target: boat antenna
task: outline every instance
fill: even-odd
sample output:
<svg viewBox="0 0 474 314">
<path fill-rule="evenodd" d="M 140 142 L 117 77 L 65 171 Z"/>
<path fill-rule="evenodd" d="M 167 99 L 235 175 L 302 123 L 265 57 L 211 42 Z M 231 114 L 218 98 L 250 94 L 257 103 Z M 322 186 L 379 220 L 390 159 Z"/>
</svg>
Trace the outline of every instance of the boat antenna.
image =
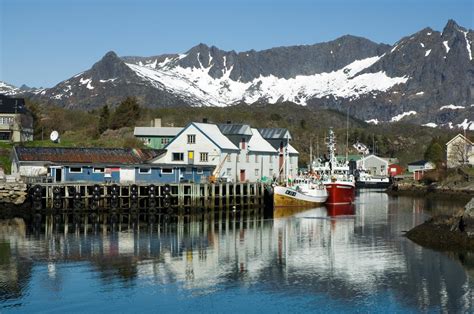
<svg viewBox="0 0 474 314">
<path fill-rule="evenodd" d="M 310 137 L 310 154 L 309 169 L 310 173 L 312 170 L 312 163 L 313 159 L 312 150 L 312 137 Z"/>
<path fill-rule="evenodd" d="M 348 152 L 349 148 L 348 144 L 349 138 L 348 140 L 349 134 L 349 106 L 347 107 L 346 124 L 346 163 L 348 160 Z"/>
</svg>

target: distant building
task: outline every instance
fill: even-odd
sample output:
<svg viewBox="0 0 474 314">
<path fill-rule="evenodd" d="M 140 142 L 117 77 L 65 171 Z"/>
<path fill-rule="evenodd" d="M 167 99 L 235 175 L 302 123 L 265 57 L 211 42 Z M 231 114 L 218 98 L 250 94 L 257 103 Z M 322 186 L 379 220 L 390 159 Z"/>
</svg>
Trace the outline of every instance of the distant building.
<svg viewBox="0 0 474 314">
<path fill-rule="evenodd" d="M 26 108 L 24 99 L 20 98 L 13 98 L 0 94 L 0 141 L 17 142 L 33 141 L 33 118 L 30 112 Z"/>
<path fill-rule="evenodd" d="M 161 149 L 165 147 L 178 133 L 182 131 L 183 127 L 161 127 L 161 119 L 153 119 L 151 127 L 135 127 L 134 132 L 134 136 L 141 140 L 149 147 L 155 149 Z"/>
<path fill-rule="evenodd" d="M 405 169 L 401 166 L 397 164 L 390 164 L 389 166 L 388 175 L 391 177 L 396 177 L 394 176 L 402 175 L 404 173 Z"/>
<path fill-rule="evenodd" d="M 398 162 L 398 160 L 394 158 L 385 158 L 374 155 L 368 155 L 356 161 L 357 165 L 357 169 L 363 169 L 367 170 L 370 174 L 375 175 L 379 175 L 388 176 L 390 175 L 389 170 L 389 165 L 393 164 Z"/>
<path fill-rule="evenodd" d="M 447 167 L 452 168 L 457 167 L 463 165 L 474 165 L 474 146 L 473 142 L 461 134 L 458 134 L 446 144 L 447 158 Z"/>
<path fill-rule="evenodd" d="M 413 173 L 416 171 L 423 171 L 435 169 L 435 165 L 431 162 L 424 160 L 420 160 L 418 161 L 412 162 L 408 164 L 408 172 Z"/>
<path fill-rule="evenodd" d="M 76 182 L 80 181 L 93 182 L 115 182 L 126 183 L 160 181 L 165 182 L 175 182 L 175 178 L 167 173 L 162 173 L 163 167 L 150 163 L 155 159 L 164 154 L 166 150 L 154 150 L 148 149 L 144 150 L 117 148 L 72 148 L 38 147 L 14 147 L 12 154 L 12 174 L 18 178 L 25 177 L 49 177 L 52 182 Z"/>
</svg>

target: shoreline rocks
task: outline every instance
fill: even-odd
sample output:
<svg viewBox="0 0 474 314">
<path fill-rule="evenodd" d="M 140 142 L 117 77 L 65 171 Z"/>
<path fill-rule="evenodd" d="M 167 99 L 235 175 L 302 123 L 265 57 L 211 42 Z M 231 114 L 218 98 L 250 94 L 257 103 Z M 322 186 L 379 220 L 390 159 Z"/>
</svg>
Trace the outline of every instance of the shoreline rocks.
<svg viewBox="0 0 474 314">
<path fill-rule="evenodd" d="M 474 195 L 474 186 L 463 187 L 455 188 L 449 186 L 439 185 L 435 183 L 428 185 L 416 182 L 401 182 L 399 183 L 395 183 L 389 187 L 386 191 L 389 195 L 405 195 L 418 196 L 416 195 L 425 196 L 452 196 L 454 195 L 466 198 L 466 201 L 470 200 Z"/>
<path fill-rule="evenodd" d="M 466 205 L 464 209 L 454 215 L 441 215 L 432 218 L 420 225 L 412 229 L 406 233 L 407 238 L 420 245 L 431 248 L 446 251 L 474 251 L 474 196 Z"/>
<path fill-rule="evenodd" d="M 21 205 L 26 201 L 28 193 L 27 192 L 27 185 L 24 183 L 15 182 L 11 183 L 9 182 L 0 183 L 0 206 L 6 203 L 8 204 Z"/>
</svg>

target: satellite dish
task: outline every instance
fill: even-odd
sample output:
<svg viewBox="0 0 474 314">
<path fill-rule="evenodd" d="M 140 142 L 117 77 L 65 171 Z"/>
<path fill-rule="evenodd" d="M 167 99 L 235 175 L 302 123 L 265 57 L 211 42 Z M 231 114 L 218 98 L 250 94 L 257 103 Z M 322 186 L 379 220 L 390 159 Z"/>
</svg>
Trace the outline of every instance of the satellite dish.
<svg viewBox="0 0 474 314">
<path fill-rule="evenodd" d="M 50 135 L 50 140 L 55 143 L 59 143 L 60 139 L 59 137 L 59 133 L 57 131 L 53 130 Z"/>
</svg>

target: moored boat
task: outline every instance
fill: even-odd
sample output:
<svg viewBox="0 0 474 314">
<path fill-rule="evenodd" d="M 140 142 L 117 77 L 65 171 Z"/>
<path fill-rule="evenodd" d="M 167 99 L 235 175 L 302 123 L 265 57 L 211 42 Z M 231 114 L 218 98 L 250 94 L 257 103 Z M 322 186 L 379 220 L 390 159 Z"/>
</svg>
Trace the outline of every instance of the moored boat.
<svg viewBox="0 0 474 314">
<path fill-rule="evenodd" d="M 389 177 L 385 176 L 375 176 L 370 174 L 364 170 L 362 169 L 361 169 L 357 171 L 356 180 L 356 187 L 365 188 L 388 188 L 391 184 L 392 183 Z"/>
<path fill-rule="evenodd" d="M 321 160 L 312 166 L 316 177 L 321 179 L 327 190 L 328 194 L 327 204 L 349 204 L 353 202 L 355 198 L 355 181 L 354 176 L 350 174 L 350 168 L 347 160 L 339 161 L 336 155 L 336 141 L 334 133 L 330 128 L 327 143 L 329 158 L 324 161 Z"/>
<path fill-rule="evenodd" d="M 298 178 L 293 181 L 292 186 L 274 186 L 274 207 L 286 206 L 313 207 L 324 203 L 327 201 L 328 195 L 325 185 L 310 178 Z"/>
</svg>

